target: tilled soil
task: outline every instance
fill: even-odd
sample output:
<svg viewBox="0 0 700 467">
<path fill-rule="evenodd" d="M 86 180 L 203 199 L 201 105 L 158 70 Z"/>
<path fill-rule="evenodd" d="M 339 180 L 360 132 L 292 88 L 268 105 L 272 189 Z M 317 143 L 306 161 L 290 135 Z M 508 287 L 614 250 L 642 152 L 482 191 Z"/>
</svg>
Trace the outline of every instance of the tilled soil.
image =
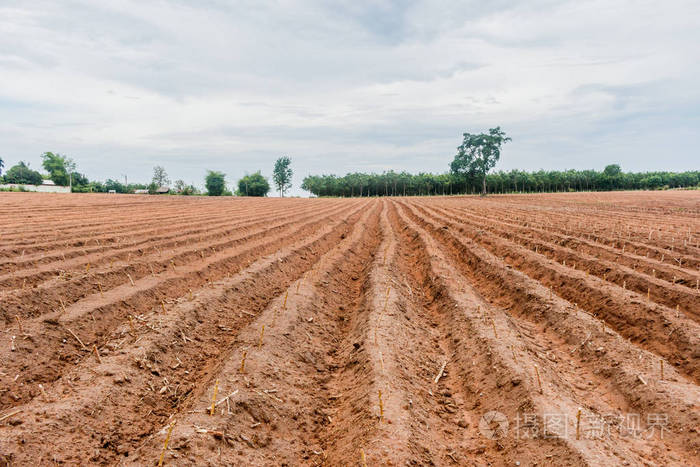
<svg viewBox="0 0 700 467">
<path fill-rule="evenodd" d="M 700 191 L 674 191 L 472 197 L 356 199 L 241 199 L 98 195 L 0 194 L 0 465 L 476 465 L 700 465 L 700 273 Z"/>
</svg>

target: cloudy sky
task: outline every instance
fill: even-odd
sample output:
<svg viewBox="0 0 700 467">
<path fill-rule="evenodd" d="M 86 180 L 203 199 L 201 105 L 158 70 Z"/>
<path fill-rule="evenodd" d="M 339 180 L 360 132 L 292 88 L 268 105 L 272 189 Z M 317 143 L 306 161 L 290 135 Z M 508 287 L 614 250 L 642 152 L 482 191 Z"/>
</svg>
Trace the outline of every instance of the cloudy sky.
<svg viewBox="0 0 700 467">
<path fill-rule="evenodd" d="M 258 170 L 269 176 L 275 159 L 284 153 L 292 158 L 297 188 L 305 174 L 387 170 L 446 171 L 464 132 L 480 132 L 499 124 L 514 140 L 506 146 L 497 169 L 531 169 L 602 168 L 606 163 L 619 162 L 625 170 L 700 169 L 700 3 L 696 1 L 408 1 L 329 1 L 119 0 L 83 1 L 0 0 L 0 154 L 7 167 L 23 159 L 38 169 L 42 151 L 57 151 L 73 157 L 79 169 L 93 179 L 117 178 L 127 174 L 130 181 L 149 181 L 153 165 L 165 165 L 170 177 L 201 185 L 207 168 L 224 171 L 231 183 L 247 172 Z"/>
</svg>

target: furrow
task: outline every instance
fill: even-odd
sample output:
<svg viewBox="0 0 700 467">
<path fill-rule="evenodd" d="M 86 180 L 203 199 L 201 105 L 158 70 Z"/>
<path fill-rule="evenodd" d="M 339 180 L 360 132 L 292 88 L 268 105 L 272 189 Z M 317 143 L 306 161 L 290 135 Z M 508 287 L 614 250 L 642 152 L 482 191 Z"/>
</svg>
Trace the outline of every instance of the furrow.
<svg viewBox="0 0 700 467">
<path fill-rule="evenodd" d="M 507 241 L 480 234 L 479 230 L 418 207 L 421 215 L 447 226 L 452 226 L 461 238 L 471 238 L 492 253 L 504 258 L 507 265 L 517 268 L 546 286 L 551 288 L 560 296 L 602 320 L 610 327 L 639 346 L 661 356 L 677 367 L 696 382 L 700 377 L 700 360 L 691 356 L 700 348 L 700 325 L 688 317 L 676 315 L 676 311 L 663 306 L 647 302 L 645 297 L 594 277 L 587 276 L 585 272 L 572 269 L 537 255 L 527 249 Z M 448 229 L 443 233 L 447 237 L 451 236 Z"/>
</svg>

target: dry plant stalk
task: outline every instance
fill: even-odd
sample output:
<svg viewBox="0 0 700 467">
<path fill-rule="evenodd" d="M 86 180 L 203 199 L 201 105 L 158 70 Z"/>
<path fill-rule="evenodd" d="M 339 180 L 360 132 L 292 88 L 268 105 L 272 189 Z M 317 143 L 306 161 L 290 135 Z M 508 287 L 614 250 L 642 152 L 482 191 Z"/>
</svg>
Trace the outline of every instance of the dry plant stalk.
<svg viewBox="0 0 700 467">
<path fill-rule="evenodd" d="M 98 282 L 98 287 L 102 298 L 104 298 L 103 291 L 102 287 L 100 282 Z"/>
<path fill-rule="evenodd" d="M 190 288 L 188 289 L 189 295 L 189 299 L 190 301 L 193 300 L 192 289 Z"/>
<path fill-rule="evenodd" d="M 172 432 L 175 425 L 175 421 L 173 421 L 170 426 L 168 430 L 168 431 L 164 444 L 158 464 L 158 467 L 162 467 L 167 448 L 171 435 Z"/>
<path fill-rule="evenodd" d="M 97 360 L 99 364 L 102 364 L 102 361 L 97 347 L 95 343 L 93 346 L 93 350 L 95 354 Z"/>
<path fill-rule="evenodd" d="M 215 385 L 211 402 L 210 415 L 211 416 L 215 415 L 214 414 L 216 399 L 218 391 L 219 379 L 217 379 L 215 383 Z"/>
<path fill-rule="evenodd" d="M 437 375 L 434 380 L 434 383 L 437 384 L 442 376 L 447 363 L 447 360 L 445 360 L 441 366 L 439 371 Z"/>
<path fill-rule="evenodd" d="M 283 305 L 283 309 L 286 310 L 286 306 L 288 297 L 288 291 L 286 291 L 285 294 Z"/>
<path fill-rule="evenodd" d="M 77 340 L 83 349 L 87 350 L 87 348 L 77 335 L 69 328 L 66 328 L 71 335 Z"/>
<path fill-rule="evenodd" d="M 15 317 L 18 324 L 20 334 L 23 334 L 23 328 L 19 315 L 16 315 Z"/>
<path fill-rule="evenodd" d="M 581 408 L 579 408 L 577 412 L 576 421 L 576 440 L 579 440 L 580 438 L 580 426 L 581 412 Z"/>
<path fill-rule="evenodd" d="M 258 347 L 261 348 L 262 346 L 264 333 L 265 329 L 265 325 L 263 324 L 261 328 L 261 330 L 259 338 L 259 343 Z"/>
<path fill-rule="evenodd" d="M 380 421 L 383 421 L 384 417 L 384 407 L 382 398 L 382 394 L 381 390 L 378 390 L 378 396 L 380 412 Z"/>
<path fill-rule="evenodd" d="M 362 467 L 367 467 L 365 451 L 361 448 L 360 450 L 361 464 Z"/>
<path fill-rule="evenodd" d="M 663 380 L 664 378 L 664 364 L 663 359 L 660 359 L 660 374 L 661 378 L 659 379 Z"/>
<path fill-rule="evenodd" d="M 59 302 L 61 306 L 63 312 L 65 313 L 66 311 L 66 309 L 63 301 L 60 297 L 59 300 Z"/>
<path fill-rule="evenodd" d="M 135 284 L 132 278 L 129 273 L 126 273 L 127 277 L 128 277 L 130 282 L 132 286 L 135 286 Z"/>
<path fill-rule="evenodd" d="M 495 338 L 499 338 L 498 337 L 496 329 L 495 322 L 493 318 L 491 318 L 491 322 L 494 332 L 494 333 Z"/>
<path fill-rule="evenodd" d="M 534 367 L 538 384 L 539 390 L 540 393 L 543 394 L 543 391 L 540 376 L 538 368 L 538 367 L 535 363 Z"/>
<path fill-rule="evenodd" d="M 166 313 L 165 304 L 164 306 L 164 302 L 162 299 L 160 302 L 163 313 Z"/>
<path fill-rule="evenodd" d="M 89 261 L 86 265 L 86 273 L 89 273 L 90 267 L 90 265 Z"/>
<path fill-rule="evenodd" d="M 245 373 L 245 364 L 247 353 L 247 351 L 243 351 L 241 363 L 239 371 L 241 372 L 239 373 Z"/>
<path fill-rule="evenodd" d="M 174 272 L 176 272 L 176 269 L 174 260 L 171 260 L 170 263 L 172 267 Z"/>
</svg>

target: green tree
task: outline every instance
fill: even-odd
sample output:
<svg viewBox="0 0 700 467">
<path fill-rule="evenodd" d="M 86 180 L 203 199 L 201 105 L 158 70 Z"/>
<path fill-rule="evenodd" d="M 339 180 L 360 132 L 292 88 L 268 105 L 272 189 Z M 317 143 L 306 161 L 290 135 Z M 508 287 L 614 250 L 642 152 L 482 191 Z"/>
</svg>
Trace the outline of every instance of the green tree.
<svg viewBox="0 0 700 467">
<path fill-rule="evenodd" d="M 621 173 L 621 169 L 620 165 L 616 164 L 610 164 L 605 167 L 603 173 L 604 171 L 604 174 L 610 177 L 614 177 L 619 175 Z"/>
<path fill-rule="evenodd" d="M 71 187 L 71 191 L 77 193 L 85 193 L 95 191 L 94 186 L 85 175 L 77 172 L 70 173 Z"/>
<path fill-rule="evenodd" d="M 104 183 L 104 188 L 107 192 L 111 190 L 113 190 L 117 192 L 118 193 L 126 193 L 128 192 L 127 187 L 128 186 L 124 185 L 118 181 L 110 179 L 106 179 L 108 180 Z"/>
<path fill-rule="evenodd" d="M 42 166 L 49 174 L 49 178 L 57 185 L 64 186 L 68 185 L 72 187 L 72 175 L 76 167 L 73 160 L 59 153 L 47 152 L 42 155 Z"/>
<path fill-rule="evenodd" d="M 276 160 L 273 171 L 273 180 L 282 197 L 284 196 L 284 192 L 291 187 L 291 183 L 293 172 L 290 166 L 292 160 L 287 156 L 283 156 Z"/>
<path fill-rule="evenodd" d="M 10 168 L 5 175 L 5 182 L 13 184 L 22 184 L 41 185 L 43 180 L 41 174 L 37 171 L 30 169 L 28 164 L 25 164 L 22 160 L 18 164 Z"/>
<path fill-rule="evenodd" d="M 158 188 L 163 186 L 168 187 L 170 184 L 170 180 L 163 166 L 155 166 L 153 170 L 152 184 L 156 184 Z"/>
<path fill-rule="evenodd" d="M 226 188 L 225 179 L 225 174 L 221 172 L 213 171 L 209 170 L 205 179 L 205 184 L 209 196 L 221 196 L 224 192 Z"/>
<path fill-rule="evenodd" d="M 498 126 L 489 130 L 488 134 L 481 133 L 477 134 L 463 133 L 463 142 L 458 148 L 458 152 L 450 166 L 452 173 L 461 175 L 464 177 L 479 175 L 482 179 L 482 195 L 486 195 L 486 176 L 489 170 L 493 168 L 499 159 L 502 145 L 511 140 Z"/>
<path fill-rule="evenodd" d="M 270 189 L 270 186 L 266 178 L 261 175 L 260 171 L 259 171 L 252 174 L 243 176 L 238 182 L 238 189 L 236 192 L 236 196 L 251 196 L 262 197 L 266 196 Z"/>
</svg>

